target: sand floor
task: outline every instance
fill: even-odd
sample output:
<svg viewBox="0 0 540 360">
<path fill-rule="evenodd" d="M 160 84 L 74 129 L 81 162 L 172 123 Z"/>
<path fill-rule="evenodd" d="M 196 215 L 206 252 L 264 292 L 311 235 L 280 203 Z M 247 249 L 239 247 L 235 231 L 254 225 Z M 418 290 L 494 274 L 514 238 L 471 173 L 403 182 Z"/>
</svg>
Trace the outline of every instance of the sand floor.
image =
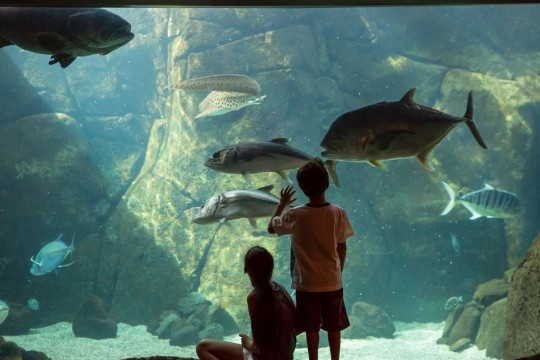
<svg viewBox="0 0 540 360">
<path fill-rule="evenodd" d="M 44 352 L 53 360 L 119 360 L 130 357 L 160 356 L 196 357 L 194 346 L 188 347 L 169 346 L 168 340 L 161 340 L 147 332 L 145 326 L 131 326 L 123 323 L 119 324 L 118 336 L 114 339 L 95 340 L 84 338 L 76 338 L 72 332 L 70 323 L 62 322 L 48 327 L 31 330 L 30 334 L 22 336 L 5 336 L 6 341 L 13 341 L 27 350 L 36 350 Z M 449 351 L 447 346 L 434 343 L 441 334 L 445 323 L 404 323 L 396 322 L 396 333 L 394 339 L 383 339 L 371 338 L 359 340 L 342 340 L 341 360 L 418 360 L 422 359 L 439 360 L 463 359 L 467 360 L 486 359 L 485 351 L 480 351 L 474 346 L 460 353 L 454 353 Z M 300 348 L 295 351 L 295 360 L 308 360 L 307 349 Z M 329 353 L 328 348 L 320 348 L 319 355 L 320 360 L 329 359 Z M 226 337 L 226 340 L 238 342 L 238 335 Z"/>
</svg>

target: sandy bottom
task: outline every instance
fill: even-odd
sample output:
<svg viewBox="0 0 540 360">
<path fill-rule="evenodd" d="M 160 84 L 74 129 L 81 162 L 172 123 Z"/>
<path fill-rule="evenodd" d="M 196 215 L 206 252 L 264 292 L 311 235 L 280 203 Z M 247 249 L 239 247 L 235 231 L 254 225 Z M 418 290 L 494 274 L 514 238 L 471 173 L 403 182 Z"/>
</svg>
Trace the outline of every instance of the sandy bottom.
<svg viewBox="0 0 540 360">
<path fill-rule="evenodd" d="M 53 360 L 93 360 L 97 359 L 110 360 L 118 360 L 130 357 L 168 356 L 189 357 L 197 358 L 194 346 L 188 347 L 169 346 L 168 340 L 161 340 L 147 332 L 145 326 L 131 326 L 123 323 L 119 324 L 118 335 L 116 339 L 95 340 L 75 337 L 71 329 L 71 323 L 63 322 L 51 326 L 31 330 L 30 334 L 22 336 L 5 336 L 6 341 L 13 341 L 27 350 L 35 350 L 44 352 Z M 486 359 L 485 351 L 480 351 L 474 346 L 460 353 L 454 353 L 449 351 L 447 346 L 435 344 L 441 334 L 445 323 L 404 323 L 396 322 L 396 333 L 394 339 L 383 339 L 371 338 L 359 340 L 342 340 L 341 360 L 417 360 L 422 359 L 437 360 L 466 359 L 464 360 Z M 295 354 L 295 360 L 308 360 L 307 349 L 296 349 Z M 329 348 L 320 348 L 319 353 L 319 359 L 329 359 Z M 229 341 L 238 342 L 239 337 L 236 335 L 225 338 Z"/>
</svg>

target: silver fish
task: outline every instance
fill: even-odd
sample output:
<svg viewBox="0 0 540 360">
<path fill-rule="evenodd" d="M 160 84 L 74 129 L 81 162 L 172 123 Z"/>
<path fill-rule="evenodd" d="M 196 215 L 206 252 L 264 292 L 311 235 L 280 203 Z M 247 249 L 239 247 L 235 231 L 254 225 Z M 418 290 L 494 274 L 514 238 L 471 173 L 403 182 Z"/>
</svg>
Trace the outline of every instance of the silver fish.
<svg viewBox="0 0 540 360">
<path fill-rule="evenodd" d="M 451 241 L 452 248 L 453 248 L 456 254 L 459 254 L 460 252 L 460 244 L 458 239 L 456 235 L 452 233 L 450 233 Z"/>
<path fill-rule="evenodd" d="M 55 240 L 48 243 L 40 249 L 36 256 L 31 257 L 32 266 L 30 270 L 31 274 L 37 276 L 46 274 L 56 270 L 59 268 L 69 266 L 73 264 L 73 262 L 68 264 L 62 265 L 67 256 L 73 252 L 74 248 L 74 234 L 70 246 L 67 246 L 62 239 L 63 234 L 60 234 Z"/>
<path fill-rule="evenodd" d="M 240 143 L 224 147 L 214 152 L 205 162 L 205 166 L 220 172 L 227 173 L 242 174 L 247 179 L 247 175 L 251 173 L 274 172 L 278 173 L 284 180 L 291 182 L 285 171 L 288 170 L 298 168 L 302 166 L 313 157 L 299 150 L 287 145 L 288 139 L 284 138 L 276 138 L 269 141 L 263 142 L 252 142 Z"/>
<path fill-rule="evenodd" d="M 448 194 L 450 200 L 448 204 L 440 215 L 446 215 L 453 209 L 456 204 L 461 204 L 470 211 L 472 215 L 469 219 L 473 220 L 483 216 L 490 218 L 505 218 L 517 215 L 520 211 L 519 200 L 515 194 L 504 190 L 496 189 L 487 184 L 482 189 L 457 197 L 454 191 L 446 182 L 441 182 Z"/>
<path fill-rule="evenodd" d="M 262 96 L 260 97 L 243 93 L 235 92 L 213 91 L 204 98 L 199 105 L 199 109 L 200 113 L 195 118 L 199 118 L 207 116 L 217 116 L 252 105 L 260 104 L 266 96 Z"/>
<path fill-rule="evenodd" d="M 0 300 L 0 324 L 2 324 L 7 317 L 9 313 L 9 307 L 4 301 Z"/>
<path fill-rule="evenodd" d="M 399 102 L 383 102 L 368 106 L 343 114 L 334 121 L 321 143 L 324 150 L 321 154 L 328 159 L 335 161 L 346 161 L 357 162 L 366 161 L 379 168 L 384 168 L 382 160 L 416 157 L 426 169 L 433 170 L 429 160 L 429 155 L 433 150 L 455 126 L 463 122 L 467 125 L 481 147 L 487 148 L 472 118 L 473 112 L 472 91 L 469 95 L 466 112 L 463 117 L 455 117 L 425 106 L 414 103 L 413 96 L 417 89 L 413 88 L 406 93 Z"/>
<path fill-rule="evenodd" d="M 40 305 L 37 299 L 33 298 L 29 298 L 27 302 L 27 306 L 30 310 L 34 311 L 38 311 L 40 309 Z"/>
<path fill-rule="evenodd" d="M 133 39 L 134 35 L 131 31 L 131 25 L 121 17 L 107 10 L 96 8 L 68 8 L 9 7 L 0 9 L 0 48 L 9 45 L 16 45 L 23 49 L 37 53 L 52 55 L 49 64 L 59 63 L 62 68 L 69 66 L 77 57 L 96 54 L 105 55 L 126 44 Z"/>
<path fill-rule="evenodd" d="M 444 309 L 448 311 L 453 309 L 460 304 L 463 303 L 463 298 L 462 296 L 456 297 L 458 296 L 455 296 L 451 297 L 445 302 Z"/>
<path fill-rule="evenodd" d="M 243 218 L 247 219 L 253 227 L 256 227 L 256 218 L 271 216 L 275 208 L 280 200 L 269 192 L 273 189 L 273 184 L 256 190 L 233 190 L 210 197 L 194 217 L 193 222 L 197 224 L 205 224 L 218 222 L 222 223 L 226 221 Z"/>
<path fill-rule="evenodd" d="M 185 80 L 169 85 L 169 89 L 178 89 L 202 91 L 210 91 L 233 92 L 252 95 L 256 97 L 259 97 L 260 88 L 259 84 L 252 78 L 244 75 L 230 74 L 223 75 L 217 75 Z"/>
</svg>

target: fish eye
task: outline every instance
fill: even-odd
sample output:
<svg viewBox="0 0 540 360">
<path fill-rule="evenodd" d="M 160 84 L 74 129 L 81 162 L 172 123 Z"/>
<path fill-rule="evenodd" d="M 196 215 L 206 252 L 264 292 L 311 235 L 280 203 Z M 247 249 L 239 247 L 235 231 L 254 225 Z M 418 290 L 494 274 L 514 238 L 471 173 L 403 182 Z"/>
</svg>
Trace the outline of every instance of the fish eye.
<svg viewBox="0 0 540 360">
<path fill-rule="evenodd" d="M 215 151 L 212 155 L 212 158 L 215 159 L 219 158 L 219 156 L 220 152 L 218 150 L 216 153 Z"/>
</svg>

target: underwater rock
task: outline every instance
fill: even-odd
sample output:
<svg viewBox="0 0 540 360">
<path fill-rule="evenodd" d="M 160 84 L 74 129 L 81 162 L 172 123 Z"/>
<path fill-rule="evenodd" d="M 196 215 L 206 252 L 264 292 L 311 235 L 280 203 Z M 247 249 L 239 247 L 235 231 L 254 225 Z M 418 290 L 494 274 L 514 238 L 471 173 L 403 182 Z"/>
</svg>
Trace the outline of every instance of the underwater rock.
<svg viewBox="0 0 540 360">
<path fill-rule="evenodd" d="M 464 350 L 471 346 L 471 340 L 467 338 L 461 338 L 453 343 L 453 344 L 449 346 L 449 350 L 455 352 L 459 352 Z"/>
<path fill-rule="evenodd" d="M 451 347 L 455 342 L 463 338 L 471 339 L 475 339 L 478 329 L 480 322 L 480 318 L 484 307 L 474 301 L 471 301 L 465 305 L 463 311 L 451 329 L 448 336 L 448 343 Z"/>
<path fill-rule="evenodd" d="M 84 337 L 94 339 L 116 338 L 118 329 L 117 324 L 110 316 L 106 304 L 101 299 L 94 295 L 89 295 L 75 316 L 72 325 L 73 332 L 76 337 Z"/>
<path fill-rule="evenodd" d="M 19 347 L 16 343 L 12 342 L 6 342 L 4 338 L 0 336 L 0 360 L 52 360 L 41 352 L 32 350 L 28 351 L 24 349 Z"/>
<path fill-rule="evenodd" d="M 480 350 L 486 350 L 486 356 L 499 359 L 503 359 L 503 340 L 505 328 L 507 299 L 503 298 L 493 303 L 486 308 L 483 313 L 480 321 L 480 325 L 475 343 Z"/>
<path fill-rule="evenodd" d="M 537 271 L 540 267 L 540 234 L 538 234 L 521 263 L 517 266 L 513 274 L 508 294 L 506 310 L 506 329 L 504 334 L 503 347 L 503 351 L 504 359 L 516 359 L 534 355 L 540 352 L 540 312 L 538 311 L 540 302 L 540 272 Z"/>
<path fill-rule="evenodd" d="M 209 338 L 210 339 L 223 340 L 224 334 L 224 327 L 217 323 L 212 323 L 208 325 L 203 329 L 204 330 L 199 331 L 198 335 L 199 339 Z"/>
<path fill-rule="evenodd" d="M 352 307 L 352 312 L 349 317 L 351 326 L 343 331 L 343 337 L 351 339 L 360 338 L 364 338 L 370 336 L 388 338 L 392 338 L 395 331 L 395 327 L 389 315 L 382 309 L 374 305 L 362 302 L 355 302 Z"/>
<path fill-rule="evenodd" d="M 25 305 L 17 303 L 9 303 L 10 311 L 8 316 L 2 324 L 0 324 L 0 332 L 4 335 L 16 335 L 27 334 L 33 324 L 33 320 L 35 319 L 35 314 Z"/>
<path fill-rule="evenodd" d="M 158 338 L 163 339 L 170 338 L 172 325 L 176 322 L 179 318 L 178 314 L 174 313 L 170 313 L 162 320 L 159 326 L 155 331 L 155 335 L 159 336 L 158 337 Z"/>
<path fill-rule="evenodd" d="M 462 313 L 465 307 L 463 304 L 458 304 L 451 312 L 448 316 L 445 322 L 445 328 L 444 326 L 442 337 L 444 338 L 448 338 L 449 334 L 455 323 L 458 320 Z"/>
<path fill-rule="evenodd" d="M 479 284 L 473 295 L 473 299 L 479 303 L 484 306 L 488 306 L 496 301 L 501 299 L 507 296 L 509 287 L 509 283 L 504 279 L 495 279 Z"/>
<path fill-rule="evenodd" d="M 196 344 L 200 340 L 198 334 L 198 330 L 195 326 L 191 325 L 186 326 L 181 328 L 177 330 L 172 332 L 169 342 L 170 346 L 186 346 Z"/>
</svg>

